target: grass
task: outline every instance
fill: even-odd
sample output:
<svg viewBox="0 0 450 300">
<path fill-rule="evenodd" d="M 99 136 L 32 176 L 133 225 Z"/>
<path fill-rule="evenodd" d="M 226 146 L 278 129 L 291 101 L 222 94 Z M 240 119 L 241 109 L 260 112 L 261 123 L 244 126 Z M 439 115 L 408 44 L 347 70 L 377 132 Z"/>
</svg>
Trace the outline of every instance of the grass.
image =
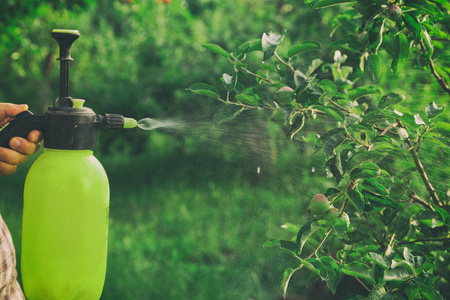
<svg viewBox="0 0 450 300">
<path fill-rule="evenodd" d="M 299 215 L 298 209 L 286 209 L 286 206 L 299 206 L 296 198 L 278 197 L 274 192 L 243 186 L 238 189 L 232 189 L 211 183 L 203 188 L 194 189 L 184 185 L 170 185 L 149 189 L 143 188 L 131 194 L 127 192 L 117 193 L 111 204 L 110 243 L 108 273 L 102 299 L 244 299 L 252 297 L 259 299 L 274 299 L 279 292 L 279 282 L 281 274 L 289 264 L 289 260 L 273 251 L 261 247 L 269 237 L 277 237 L 281 234 L 279 229 L 287 212 Z"/>
</svg>

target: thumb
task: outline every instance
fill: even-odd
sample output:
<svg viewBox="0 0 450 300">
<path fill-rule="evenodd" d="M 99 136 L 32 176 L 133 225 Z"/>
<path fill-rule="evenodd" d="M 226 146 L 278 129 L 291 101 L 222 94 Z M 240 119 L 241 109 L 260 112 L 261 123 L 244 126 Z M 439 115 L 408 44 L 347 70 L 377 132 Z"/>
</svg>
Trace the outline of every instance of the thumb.
<svg viewBox="0 0 450 300">
<path fill-rule="evenodd" d="M 28 109 L 28 105 L 24 104 L 22 105 L 18 105 L 10 103 L 0 103 L 0 121 L 2 121 L 8 118 L 10 118 L 14 117 L 18 114 Z"/>
</svg>

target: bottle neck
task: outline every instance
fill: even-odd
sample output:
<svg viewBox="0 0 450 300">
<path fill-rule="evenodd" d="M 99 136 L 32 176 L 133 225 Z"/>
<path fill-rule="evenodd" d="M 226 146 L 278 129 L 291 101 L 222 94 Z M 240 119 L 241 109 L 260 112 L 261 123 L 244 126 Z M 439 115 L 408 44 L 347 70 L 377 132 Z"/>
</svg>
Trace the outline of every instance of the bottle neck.
<svg viewBox="0 0 450 300">
<path fill-rule="evenodd" d="M 44 153 L 51 153 L 64 155 L 65 154 L 75 155 L 76 154 L 84 156 L 88 156 L 93 155 L 93 151 L 91 150 L 86 149 L 84 150 L 73 150 L 57 149 L 45 148 L 44 151 Z"/>
</svg>

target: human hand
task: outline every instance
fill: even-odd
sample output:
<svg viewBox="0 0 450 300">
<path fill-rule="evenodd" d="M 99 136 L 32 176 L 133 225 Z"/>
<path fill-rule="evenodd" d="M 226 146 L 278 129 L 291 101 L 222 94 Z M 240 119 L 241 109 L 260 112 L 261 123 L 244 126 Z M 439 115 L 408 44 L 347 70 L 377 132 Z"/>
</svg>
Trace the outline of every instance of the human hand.
<svg viewBox="0 0 450 300">
<path fill-rule="evenodd" d="M 9 142 L 11 149 L 0 147 L 0 175 L 9 175 L 15 172 L 17 166 L 25 161 L 28 155 L 36 153 L 39 149 L 39 144 L 43 136 L 42 131 L 34 130 L 28 134 L 27 139 L 19 137 L 12 138 Z M 0 103 L 0 127 L 13 120 L 16 115 L 28 109 L 28 105 L 17 105 L 9 103 Z"/>
</svg>

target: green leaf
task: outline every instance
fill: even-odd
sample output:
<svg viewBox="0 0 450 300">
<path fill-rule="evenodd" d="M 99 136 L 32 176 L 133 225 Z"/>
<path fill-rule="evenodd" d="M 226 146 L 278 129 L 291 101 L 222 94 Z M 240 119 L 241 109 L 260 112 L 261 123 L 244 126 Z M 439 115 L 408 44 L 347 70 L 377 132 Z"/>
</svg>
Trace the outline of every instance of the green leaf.
<svg viewBox="0 0 450 300">
<path fill-rule="evenodd" d="M 354 124 L 358 123 L 363 120 L 362 119 L 361 117 L 353 113 L 349 113 L 351 114 L 346 115 L 344 119 L 344 125 L 347 129 L 348 128 Z"/>
<path fill-rule="evenodd" d="M 408 60 L 410 48 L 410 44 L 405 34 L 404 34 L 400 32 L 395 37 L 393 42 L 393 46 L 394 56 L 391 66 L 392 72 L 396 73 L 402 70 L 406 64 L 407 60 Z"/>
<path fill-rule="evenodd" d="M 369 31 L 368 36 L 369 42 L 369 46 L 373 51 L 376 54 L 383 41 L 383 35 L 385 19 L 380 17 L 375 19 L 371 28 Z"/>
<path fill-rule="evenodd" d="M 346 139 L 346 135 L 345 133 L 340 131 L 341 132 L 336 132 L 336 133 L 328 137 L 323 146 L 324 153 L 329 157 L 330 156 L 333 154 L 333 150 L 337 147 Z"/>
<path fill-rule="evenodd" d="M 353 156 L 353 158 L 349 161 L 347 170 L 352 170 L 357 167 L 366 162 L 373 162 L 375 163 L 382 159 L 382 158 L 386 156 L 387 155 L 383 153 L 378 151 L 372 151 L 364 151 L 360 152 Z"/>
<path fill-rule="evenodd" d="M 268 248 L 276 249 L 295 257 L 297 257 L 296 252 L 297 247 L 296 244 L 290 241 L 283 240 L 277 239 L 271 239 L 267 241 L 266 241 L 263 247 Z"/>
<path fill-rule="evenodd" d="M 365 190 L 361 193 L 363 194 L 365 199 L 371 202 L 376 203 L 382 206 L 387 206 L 393 208 L 397 210 L 403 210 L 403 206 L 396 202 L 384 196 L 374 194 Z"/>
<path fill-rule="evenodd" d="M 432 102 L 430 102 L 426 108 L 426 113 L 427 117 L 431 119 L 436 117 L 442 113 L 444 109 L 444 106 L 440 107 L 438 107 L 434 101 Z"/>
<path fill-rule="evenodd" d="M 320 43 L 312 41 L 304 41 L 300 44 L 292 47 L 288 50 L 288 57 L 290 57 L 290 58 L 301 53 L 308 51 L 319 51 L 321 50 L 321 46 Z"/>
<path fill-rule="evenodd" d="M 304 91 L 308 86 L 310 83 L 312 78 L 308 77 L 302 72 L 300 70 L 296 70 L 294 74 L 294 78 L 295 84 L 297 88 L 297 91 L 300 92 Z"/>
<path fill-rule="evenodd" d="M 419 284 L 419 292 L 428 300 L 443 300 L 443 297 L 435 290 L 433 286 L 428 286 L 423 284 Z"/>
<path fill-rule="evenodd" d="M 444 7 L 448 10 L 450 10 L 450 2 L 447 0 L 434 0 L 434 2 L 438 3 Z"/>
<path fill-rule="evenodd" d="M 376 194 L 386 195 L 390 194 L 389 193 L 385 187 L 373 179 L 371 178 L 367 178 L 369 179 L 365 179 L 363 183 L 364 187 L 365 188 Z"/>
<path fill-rule="evenodd" d="M 388 94 L 383 96 L 380 100 L 378 104 L 378 108 L 380 109 L 384 109 L 388 107 L 398 103 L 402 101 L 406 98 L 404 95 L 402 95 L 395 93 L 390 93 Z"/>
<path fill-rule="evenodd" d="M 374 80 L 377 81 L 380 79 L 382 72 L 381 59 L 379 55 L 377 54 L 371 54 L 370 56 L 369 54 L 368 60 L 371 72 Z"/>
<path fill-rule="evenodd" d="M 220 124 L 224 122 L 230 121 L 237 117 L 244 109 L 245 108 L 240 106 L 234 105 L 225 105 L 214 114 L 213 118 L 213 122 L 216 127 Z"/>
<path fill-rule="evenodd" d="M 347 194 L 351 201 L 359 212 L 362 213 L 364 210 L 365 203 L 364 202 L 364 198 L 362 194 L 356 189 L 354 189 L 347 192 Z"/>
<path fill-rule="evenodd" d="M 341 273 L 345 274 L 346 275 L 352 276 L 364 279 L 372 283 L 375 283 L 374 277 L 372 271 L 372 269 L 368 266 L 359 262 L 352 262 L 352 263 L 341 265 L 339 269 Z"/>
<path fill-rule="evenodd" d="M 403 15 L 403 19 L 408 30 L 412 32 L 415 36 L 416 37 L 420 36 L 421 30 L 420 24 L 419 23 L 416 19 L 415 17 L 408 13 L 404 13 Z"/>
<path fill-rule="evenodd" d="M 338 121 L 341 122 L 343 122 L 343 119 L 340 114 L 335 111 L 332 109 L 328 107 L 320 105 L 314 105 L 310 107 L 317 110 L 324 112 L 333 117 Z"/>
<path fill-rule="evenodd" d="M 419 294 L 419 285 L 417 281 L 416 280 L 412 280 L 407 282 L 405 288 L 405 292 L 407 296 L 408 300 L 412 300 L 417 299 L 417 298 Z"/>
<path fill-rule="evenodd" d="M 258 101 L 259 97 L 257 95 L 250 93 L 248 94 L 244 92 L 235 96 L 236 100 L 244 104 L 257 107 L 258 105 Z"/>
<path fill-rule="evenodd" d="M 247 41 L 241 44 L 238 48 L 237 52 L 240 53 L 246 53 L 254 51 L 262 51 L 262 39 L 256 39 L 248 41 Z"/>
<path fill-rule="evenodd" d="M 380 91 L 373 86 L 362 86 L 364 87 L 360 87 L 350 90 L 347 95 L 349 99 L 349 100 L 354 101 L 364 96 L 366 96 L 372 94 L 380 94 Z"/>
<path fill-rule="evenodd" d="M 337 88 L 336 84 L 332 81 L 328 79 L 324 79 L 320 81 L 319 85 L 322 89 L 324 92 L 324 94 L 330 98 L 334 98 L 333 97 L 337 92 Z"/>
<path fill-rule="evenodd" d="M 298 269 L 287 268 L 283 274 L 281 284 L 281 289 L 283 293 L 283 297 L 285 297 L 289 283 L 290 280 L 292 276 L 297 270 Z"/>
<path fill-rule="evenodd" d="M 366 254 L 366 258 L 370 261 L 378 265 L 384 269 L 385 270 L 389 269 L 390 268 L 390 264 L 388 260 L 384 257 L 377 253 L 373 252 L 370 252 Z"/>
<path fill-rule="evenodd" d="M 411 275 L 407 268 L 400 266 L 397 267 L 392 269 L 385 270 L 384 277 L 383 279 L 386 281 L 403 281 L 409 278 Z"/>
<path fill-rule="evenodd" d="M 422 30 L 421 32 L 421 36 L 422 40 L 424 43 L 428 51 L 430 57 L 432 57 L 434 52 L 434 46 L 432 40 L 430 36 L 426 30 Z"/>
<path fill-rule="evenodd" d="M 405 259 L 405 261 L 409 263 L 410 265 L 416 269 L 421 267 L 424 263 L 425 262 L 425 258 L 422 256 L 414 256 L 406 246 L 403 251 L 403 255 Z"/>
<path fill-rule="evenodd" d="M 346 3 L 355 2 L 354 0 L 353 1 L 349 0 L 305 0 L 305 4 L 306 4 L 312 8 L 314 9 L 321 8 L 334 5 Z"/>
<path fill-rule="evenodd" d="M 285 87 L 283 90 L 281 89 L 277 92 L 276 97 L 276 102 L 283 106 L 291 104 L 293 102 L 295 93 L 293 89 L 289 87 Z"/>
<path fill-rule="evenodd" d="M 311 259 L 307 260 L 320 272 L 318 274 L 321 278 L 327 285 L 333 294 L 335 294 L 338 285 L 340 280 L 338 264 L 337 266 L 336 262 L 332 258 L 327 256 L 324 256 L 319 259 L 321 260 L 315 259 Z"/>
<path fill-rule="evenodd" d="M 210 85 L 202 83 L 194 83 L 186 90 L 188 90 L 196 94 L 202 95 L 216 99 L 219 99 L 220 97 L 220 92 L 214 87 Z"/>
<path fill-rule="evenodd" d="M 270 32 L 268 36 L 266 33 L 263 34 L 262 39 L 262 49 L 264 53 L 264 60 L 266 60 L 273 56 L 277 47 L 281 44 L 284 38 L 284 36 Z"/>
<path fill-rule="evenodd" d="M 424 212 L 417 216 L 416 217 L 417 220 L 421 223 L 430 228 L 443 227 L 444 223 L 441 219 L 443 216 L 439 213 L 435 211 L 424 211 Z"/>
<path fill-rule="evenodd" d="M 371 291 L 367 298 L 365 299 L 370 300 L 377 300 L 384 299 L 384 295 L 385 297 L 387 294 L 386 290 L 383 285 L 379 284 L 377 284 Z"/>
<path fill-rule="evenodd" d="M 361 164 L 358 168 L 353 169 L 351 173 L 351 177 L 352 179 L 363 178 L 368 178 L 377 177 L 381 175 L 381 170 L 376 164 L 369 162 Z"/>
<path fill-rule="evenodd" d="M 297 235 L 296 243 L 297 249 L 297 254 L 300 255 L 302 251 L 304 245 L 311 235 L 315 233 L 320 227 L 321 226 L 316 226 L 317 219 L 313 219 L 308 222 L 302 226 Z"/>
<path fill-rule="evenodd" d="M 433 16 L 435 16 L 436 13 L 433 8 L 427 1 L 419 0 L 407 0 L 406 2 L 405 0 L 405 5 L 415 8 L 424 12 L 426 12 Z"/>
<path fill-rule="evenodd" d="M 214 44 L 204 44 L 201 46 L 209 50 L 227 58 L 228 56 L 228 52 L 221 47 L 221 46 Z"/>
</svg>

